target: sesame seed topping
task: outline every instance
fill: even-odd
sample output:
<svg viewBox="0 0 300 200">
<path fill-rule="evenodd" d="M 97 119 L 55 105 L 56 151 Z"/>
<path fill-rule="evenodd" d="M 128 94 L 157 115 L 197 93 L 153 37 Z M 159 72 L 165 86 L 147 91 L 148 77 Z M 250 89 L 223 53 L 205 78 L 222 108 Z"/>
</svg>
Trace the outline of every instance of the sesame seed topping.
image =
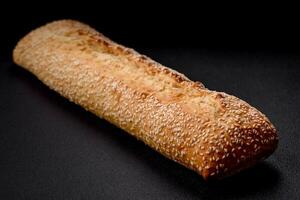
<svg viewBox="0 0 300 200">
<path fill-rule="evenodd" d="M 274 127 L 265 116 L 245 102 L 231 95 L 206 89 L 201 83 L 191 81 L 183 75 L 152 60 L 146 56 L 141 55 L 133 50 L 117 44 L 104 37 L 93 29 L 81 23 L 68 20 L 54 22 L 32 32 L 21 41 L 15 50 L 14 58 L 17 63 L 28 69 L 53 90 L 86 109 L 118 126 L 164 155 L 204 175 L 209 168 L 209 176 L 222 176 L 222 172 L 238 170 L 242 161 L 243 165 L 248 161 L 261 159 L 266 151 L 271 148 L 275 149 L 278 138 Z"/>
</svg>

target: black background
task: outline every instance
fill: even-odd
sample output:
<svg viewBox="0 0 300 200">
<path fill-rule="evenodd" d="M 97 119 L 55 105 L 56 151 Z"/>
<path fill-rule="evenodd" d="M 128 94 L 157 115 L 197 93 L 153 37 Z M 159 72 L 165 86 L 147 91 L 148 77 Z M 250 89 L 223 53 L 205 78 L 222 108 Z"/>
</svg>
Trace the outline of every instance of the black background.
<svg viewBox="0 0 300 200">
<path fill-rule="evenodd" d="M 167 5 L 139 2 L 130 4 L 114 2 L 110 5 L 83 2 L 79 3 L 71 2 L 63 7 L 59 3 L 49 2 L 40 2 L 39 7 L 17 4 L 4 8 L 1 14 L 0 99 L 0 199 L 298 199 L 300 179 L 299 166 L 300 81 L 300 65 L 298 20 L 292 9 L 275 9 L 270 5 L 265 9 L 252 9 L 247 5 L 229 10 L 221 6 L 208 8 L 201 5 L 180 4 L 176 6 L 171 3 Z M 237 175 L 217 182 L 206 182 L 196 174 L 163 157 L 117 128 L 76 106 L 49 89 L 37 80 L 34 76 L 12 63 L 11 52 L 17 41 L 29 31 L 47 22 L 65 18 L 75 19 L 88 23 L 112 39 L 151 57 L 156 60 L 185 74 L 193 80 L 201 81 L 210 89 L 224 91 L 242 98 L 265 113 L 278 129 L 280 138 L 278 150 L 269 158 L 255 167 Z"/>
</svg>

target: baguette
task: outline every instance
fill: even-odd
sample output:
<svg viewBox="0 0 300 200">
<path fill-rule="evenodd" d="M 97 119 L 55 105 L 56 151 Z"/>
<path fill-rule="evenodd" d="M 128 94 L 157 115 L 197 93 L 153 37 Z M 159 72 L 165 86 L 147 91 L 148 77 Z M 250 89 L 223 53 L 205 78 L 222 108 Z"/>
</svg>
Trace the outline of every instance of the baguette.
<svg viewBox="0 0 300 200">
<path fill-rule="evenodd" d="M 154 61 L 149 58 L 110 40 L 87 25 L 73 20 L 60 20 L 45 25 L 31 32 L 19 41 L 13 52 L 13 58 L 14 62 L 29 71 L 49 87 L 76 104 L 119 127 L 167 157 L 195 171 L 205 179 L 218 178 L 230 175 L 249 167 L 273 153 L 277 146 L 278 140 L 276 130 L 266 116 L 245 102 L 235 97 L 225 93 L 207 90 L 200 82 L 193 82 L 183 75 Z"/>
</svg>

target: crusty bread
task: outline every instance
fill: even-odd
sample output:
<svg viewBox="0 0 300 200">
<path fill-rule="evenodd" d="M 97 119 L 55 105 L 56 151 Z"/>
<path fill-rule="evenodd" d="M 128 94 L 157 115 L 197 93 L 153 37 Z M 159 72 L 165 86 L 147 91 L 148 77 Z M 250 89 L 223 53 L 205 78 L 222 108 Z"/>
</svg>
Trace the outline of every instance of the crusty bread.
<svg viewBox="0 0 300 200">
<path fill-rule="evenodd" d="M 61 20 L 50 23 L 35 30 L 24 37 L 17 45 L 13 53 L 13 58 L 15 62 L 35 75 L 48 86 L 73 102 L 116 125 L 145 143 L 165 156 L 193 170 L 202 175 L 204 179 L 223 177 L 237 172 L 254 164 L 258 161 L 270 155 L 277 148 L 278 138 L 275 128 L 263 114 L 245 102 L 231 95 L 206 89 L 201 83 L 191 81 L 183 75 L 159 64 L 147 57 L 113 42 L 87 25 L 71 20 Z"/>
</svg>

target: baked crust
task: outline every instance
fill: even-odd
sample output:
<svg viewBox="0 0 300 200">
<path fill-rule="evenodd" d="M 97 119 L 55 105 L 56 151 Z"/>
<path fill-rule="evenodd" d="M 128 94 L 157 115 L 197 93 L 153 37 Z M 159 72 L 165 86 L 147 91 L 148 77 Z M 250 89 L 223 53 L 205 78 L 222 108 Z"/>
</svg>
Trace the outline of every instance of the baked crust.
<svg viewBox="0 0 300 200">
<path fill-rule="evenodd" d="M 183 75 L 160 64 L 143 55 L 139 54 L 133 50 L 115 43 L 85 24 L 71 20 L 61 20 L 50 23 L 31 32 L 20 40 L 13 52 L 14 62 L 28 70 L 49 87 L 65 97 L 101 118 L 105 119 L 128 132 L 165 156 L 193 170 L 202 175 L 204 179 L 224 177 L 235 173 L 254 164 L 259 160 L 266 158 L 276 149 L 278 141 L 276 130 L 266 116 L 245 102 L 231 95 L 206 89 L 201 83 L 191 81 Z"/>
</svg>

